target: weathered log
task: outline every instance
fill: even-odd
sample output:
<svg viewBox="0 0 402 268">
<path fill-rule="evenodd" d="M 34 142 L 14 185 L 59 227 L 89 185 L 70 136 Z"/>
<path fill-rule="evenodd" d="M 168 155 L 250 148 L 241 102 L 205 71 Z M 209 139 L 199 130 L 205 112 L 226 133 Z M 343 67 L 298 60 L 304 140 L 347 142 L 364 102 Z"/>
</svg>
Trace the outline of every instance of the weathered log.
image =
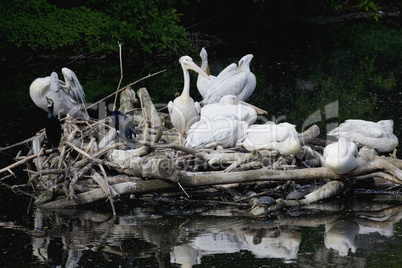
<svg viewBox="0 0 402 268">
<path fill-rule="evenodd" d="M 78 171 L 75 172 L 74 176 L 69 185 L 68 194 L 69 198 L 72 199 L 75 197 L 75 193 L 74 188 L 75 184 L 79 178 L 80 178 L 85 174 L 93 167 L 94 163 L 95 162 L 90 162 L 84 167 Z"/>
<path fill-rule="evenodd" d="M 142 133 L 144 137 L 142 137 L 144 141 L 150 141 L 153 143 L 157 143 L 161 137 L 163 132 L 163 125 L 162 120 L 160 116 L 154 106 L 150 96 L 146 88 L 140 88 L 137 92 L 140 100 L 142 109 L 143 117 L 145 121 L 145 127 Z M 132 152 L 138 156 L 142 156 L 147 154 L 151 152 L 152 148 L 148 146 L 143 146 L 136 149 Z M 150 128 L 158 130 L 156 133 L 149 132 L 148 129 Z"/>
<path fill-rule="evenodd" d="M 317 125 L 313 125 L 308 129 L 303 132 L 298 134 L 299 142 L 300 140 L 301 145 L 305 145 L 309 143 L 310 143 L 310 141 L 314 139 L 320 134 L 320 130 L 318 126 Z"/>
<path fill-rule="evenodd" d="M 220 172 L 183 172 L 177 174 L 179 181 L 183 187 L 194 187 L 216 185 L 220 184 L 239 183 L 263 181 L 285 181 L 289 180 L 296 181 L 302 181 L 320 179 L 339 179 L 343 178 L 324 167 L 319 168 L 304 169 L 290 170 L 271 170 L 263 168 L 262 169 L 228 173 Z M 172 190 L 178 188 L 178 184 L 174 183 L 170 183 L 160 180 L 150 180 L 148 181 L 140 181 L 118 184 L 111 186 L 120 194 L 131 194 L 153 192 Z M 77 194 L 75 199 L 71 200 L 62 199 L 41 205 L 45 207 L 54 207 L 59 208 L 76 206 L 93 202 L 106 198 L 105 194 L 100 188 L 86 193 Z M 365 176 L 366 169 L 359 167 L 361 170 L 355 170 L 352 178 L 358 179 L 360 174 Z"/>
<path fill-rule="evenodd" d="M 104 191 L 106 195 L 114 198 L 115 197 L 118 195 L 117 192 L 114 191 L 114 189 L 109 189 L 111 188 L 107 180 L 98 173 L 95 171 L 93 171 L 91 178 L 98 184 L 100 188 Z"/>
<path fill-rule="evenodd" d="M 132 176 L 139 176 L 145 178 L 149 178 L 166 179 L 174 181 L 176 180 L 176 167 L 174 163 L 171 159 L 163 158 L 152 158 L 138 157 L 130 152 L 134 150 L 114 150 L 109 156 L 110 161 L 119 165 L 125 166 L 127 168 L 120 172 Z"/>
<path fill-rule="evenodd" d="M 308 204 L 312 203 L 335 196 L 341 193 L 345 186 L 345 183 L 337 180 L 333 180 L 328 182 L 317 189 L 306 195 L 303 199 L 297 200 L 289 200 L 280 198 L 276 200 L 276 203 L 268 207 L 264 206 L 256 206 L 251 209 L 250 213 L 255 216 L 261 216 L 267 213 L 286 207 L 299 206 Z"/>
<path fill-rule="evenodd" d="M 165 181 L 159 180 L 152 180 L 148 181 L 142 181 L 128 182 L 116 184 L 111 186 L 119 195 L 136 194 L 136 193 L 153 192 L 172 190 L 173 189 L 178 190 L 178 184 L 173 184 Z M 107 195 L 105 193 L 102 189 L 96 189 L 83 193 L 77 194 L 75 198 L 71 200 L 64 198 L 40 205 L 39 207 L 46 209 L 55 208 L 69 208 L 87 204 L 93 203 L 98 201 L 107 199 Z"/>
</svg>

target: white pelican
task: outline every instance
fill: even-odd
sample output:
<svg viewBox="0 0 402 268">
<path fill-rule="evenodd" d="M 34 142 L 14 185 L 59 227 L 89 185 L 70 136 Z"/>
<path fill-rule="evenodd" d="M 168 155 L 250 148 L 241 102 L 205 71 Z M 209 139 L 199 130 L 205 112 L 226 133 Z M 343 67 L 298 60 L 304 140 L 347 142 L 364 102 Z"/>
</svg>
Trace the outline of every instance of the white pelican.
<svg viewBox="0 0 402 268">
<path fill-rule="evenodd" d="M 298 139 L 296 130 L 294 125 L 288 123 L 284 123 L 276 124 L 272 122 L 269 122 L 265 124 L 257 124 L 249 126 L 245 133 L 245 135 L 242 139 L 238 141 L 237 146 L 242 146 L 250 151 L 257 150 L 265 149 L 270 150 L 276 150 L 283 156 L 295 154 L 299 151 L 301 147 Z"/>
<path fill-rule="evenodd" d="M 216 76 L 211 75 L 208 62 L 208 56 L 207 51 L 203 48 L 202 48 L 199 55 L 200 55 L 202 61 L 201 68 L 204 72 L 208 75 L 209 79 L 205 78 L 203 75 L 199 74 L 197 80 L 197 87 L 203 99 L 205 97 L 206 93 L 212 82 L 216 77 Z"/>
<path fill-rule="evenodd" d="M 338 174 L 344 174 L 356 168 L 359 164 L 358 153 L 358 149 L 355 143 L 349 142 L 344 138 L 340 138 L 337 142 L 330 144 L 326 146 L 323 153 L 324 165 L 329 168 L 333 171 Z"/>
<path fill-rule="evenodd" d="M 250 125 L 254 123 L 257 118 L 257 114 L 267 114 L 267 112 L 255 106 L 243 101 L 239 100 L 237 96 L 233 95 L 227 95 L 222 97 L 219 103 L 215 103 L 207 105 L 201 108 L 201 117 L 206 119 L 211 120 L 217 116 L 227 115 L 230 116 L 231 114 L 236 116 L 240 121 L 246 121 Z"/>
<path fill-rule="evenodd" d="M 254 74 L 250 70 L 250 64 L 253 57 L 253 54 L 249 54 L 240 59 L 239 66 L 235 68 L 236 64 L 231 64 L 225 69 L 214 79 L 209 88 L 202 102 L 205 105 L 219 102 L 222 97 L 226 95 L 233 95 L 238 96 L 239 100 L 246 101 L 244 100 L 248 99 L 255 89 L 256 85 L 256 79 Z"/>
<path fill-rule="evenodd" d="M 327 134 L 330 136 L 336 136 L 338 139 L 342 137 L 349 141 L 356 142 L 363 145 L 366 145 L 377 150 L 379 152 L 388 152 L 393 151 L 398 144 L 398 139 L 393 133 L 393 120 L 382 120 L 377 122 L 377 123 L 369 121 L 350 119 L 339 125 L 339 127 L 332 130 Z"/>
<path fill-rule="evenodd" d="M 30 86 L 30 96 L 34 103 L 40 108 L 46 111 L 48 110 L 46 97 L 54 101 L 54 113 L 60 117 L 63 115 L 70 114 L 71 116 L 80 117 L 87 119 L 90 118 L 85 108 L 85 95 L 82 87 L 75 73 L 71 70 L 67 68 L 62 68 L 62 71 L 65 81 L 59 80 L 56 72 L 52 72 L 50 76 L 42 78 L 38 78 L 33 81 Z"/>
<path fill-rule="evenodd" d="M 190 96 L 190 80 L 189 69 L 193 70 L 203 75 L 208 79 L 208 75 L 199 68 L 193 61 L 191 57 L 187 56 L 184 56 L 179 59 L 179 63 L 180 63 L 183 70 L 184 78 L 184 85 L 183 90 L 181 95 L 176 98 L 173 102 L 171 100 L 168 104 L 168 109 L 171 120 L 173 125 L 177 130 L 179 134 L 179 141 L 181 145 L 182 139 L 183 135 L 190 127 L 195 122 L 199 121 L 200 117 L 200 107 L 199 103 L 194 101 Z"/>
<path fill-rule="evenodd" d="M 185 146 L 193 148 L 205 148 L 207 149 L 219 147 L 226 148 L 233 147 L 240 138 L 244 135 L 244 131 L 247 129 L 248 125 L 245 121 L 238 120 L 236 116 L 233 115 L 229 116 L 222 116 L 216 117 L 211 120 L 201 120 L 192 125 L 187 134 L 187 137 L 184 144 Z"/>
</svg>

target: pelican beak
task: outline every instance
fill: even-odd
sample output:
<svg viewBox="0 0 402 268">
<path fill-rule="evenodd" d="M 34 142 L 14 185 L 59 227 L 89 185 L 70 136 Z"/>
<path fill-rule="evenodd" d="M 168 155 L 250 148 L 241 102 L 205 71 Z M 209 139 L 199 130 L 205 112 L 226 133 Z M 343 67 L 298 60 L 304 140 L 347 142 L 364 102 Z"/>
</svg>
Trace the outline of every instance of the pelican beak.
<svg viewBox="0 0 402 268">
<path fill-rule="evenodd" d="M 207 66 L 206 71 L 207 75 L 210 75 L 211 74 L 209 66 Z"/>
<path fill-rule="evenodd" d="M 193 62 L 192 61 L 187 63 L 188 64 L 187 68 L 192 70 L 200 74 L 209 80 L 210 79 L 208 75 L 209 74 L 207 74 L 199 67 Z"/>
<path fill-rule="evenodd" d="M 241 71 L 243 68 L 244 62 L 243 59 L 238 67 L 238 71 L 239 69 Z"/>
<path fill-rule="evenodd" d="M 251 107 L 256 110 L 257 114 L 268 114 L 268 112 L 257 107 L 253 105 L 243 101 L 239 100 L 238 99 L 235 103 L 249 106 L 250 107 Z"/>
<path fill-rule="evenodd" d="M 53 105 L 53 103 L 52 99 L 51 99 L 46 96 L 45 97 L 49 108 L 50 107 Z"/>
</svg>

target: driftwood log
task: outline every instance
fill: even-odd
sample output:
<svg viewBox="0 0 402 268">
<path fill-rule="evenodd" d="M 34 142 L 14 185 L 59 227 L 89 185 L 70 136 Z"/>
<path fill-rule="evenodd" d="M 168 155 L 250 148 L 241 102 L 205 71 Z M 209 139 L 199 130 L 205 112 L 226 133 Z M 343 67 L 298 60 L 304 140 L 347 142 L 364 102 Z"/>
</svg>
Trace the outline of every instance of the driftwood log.
<svg viewBox="0 0 402 268">
<path fill-rule="evenodd" d="M 340 193 L 348 188 L 345 182 L 376 178 L 396 184 L 402 185 L 402 161 L 393 157 L 376 155 L 372 150 L 365 148 L 360 149 L 360 165 L 354 170 L 344 175 L 338 175 L 325 167 L 320 166 L 321 149 L 329 142 L 317 139 L 320 130 L 315 124 L 299 135 L 299 139 L 304 147 L 296 156 L 281 157 L 276 151 L 263 150 L 250 152 L 240 148 L 233 148 L 222 150 L 192 149 L 169 141 L 173 131 L 164 129 L 164 116 L 155 109 L 150 96 L 145 88 L 140 88 L 137 93 L 141 106 L 140 112 L 135 115 L 141 124 L 137 125 L 140 136 L 132 140 L 138 148 L 129 149 L 119 137 L 116 130 L 107 124 L 107 118 L 101 120 L 75 121 L 71 118 L 66 118 L 63 127 L 63 137 L 58 153 L 53 153 L 51 149 L 46 150 L 46 142 L 44 130 L 39 131 L 34 137 L 25 141 L 31 143 L 31 149 L 27 156 L 18 156 L 15 163 L 0 169 L 0 173 L 8 173 L 0 181 L 14 177 L 13 169 L 23 164 L 28 164 L 28 184 L 31 188 L 25 192 L 36 197 L 35 205 L 44 208 L 64 208 L 75 207 L 108 199 L 113 209 L 114 198 L 132 195 L 136 197 L 146 194 L 156 194 L 172 192 L 187 195 L 187 200 L 192 200 L 186 191 L 190 189 L 213 189 L 220 191 L 232 192 L 227 187 L 273 183 L 283 188 L 291 182 L 306 183 L 321 181 L 323 186 L 299 200 L 288 200 L 282 197 L 275 198 L 275 203 L 268 206 L 253 206 L 252 215 L 258 215 L 287 206 L 307 205 Z M 126 98 L 124 101 L 129 108 L 123 110 L 127 113 L 132 110 L 134 98 Z M 243 197 L 230 203 L 239 205 L 239 199 L 248 202 L 256 197 Z M 23 185 L 15 185 L 9 187 L 22 190 Z M 208 191 L 205 191 L 205 199 L 208 199 Z M 270 191 L 264 190 L 260 195 Z"/>
</svg>

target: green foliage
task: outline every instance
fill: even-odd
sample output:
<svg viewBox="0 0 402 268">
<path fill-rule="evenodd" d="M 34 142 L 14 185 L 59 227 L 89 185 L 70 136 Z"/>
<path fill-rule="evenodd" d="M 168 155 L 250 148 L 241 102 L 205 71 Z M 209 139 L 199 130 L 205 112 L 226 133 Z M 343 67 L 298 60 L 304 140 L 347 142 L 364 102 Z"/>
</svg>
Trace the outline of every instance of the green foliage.
<svg viewBox="0 0 402 268">
<path fill-rule="evenodd" d="M 185 29 L 179 25 L 179 16 L 173 7 L 173 2 L 153 0 L 149 1 L 118 1 L 98 0 L 88 1 L 86 6 L 80 3 L 63 6 L 51 5 L 51 1 L 39 0 L 26 1 L 22 0 L 11 0 L 0 3 L 0 19 L 1 25 L 0 36 L 3 41 L 0 47 L 1 51 L 5 53 L 11 50 L 22 50 L 27 52 L 52 53 L 60 53 L 68 55 L 73 55 L 99 53 L 110 53 L 118 50 L 117 41 L 125 44 L 126 53 L 148 54 L 156 52 L 177 51 L 190 46 Z"/>
</svg>

